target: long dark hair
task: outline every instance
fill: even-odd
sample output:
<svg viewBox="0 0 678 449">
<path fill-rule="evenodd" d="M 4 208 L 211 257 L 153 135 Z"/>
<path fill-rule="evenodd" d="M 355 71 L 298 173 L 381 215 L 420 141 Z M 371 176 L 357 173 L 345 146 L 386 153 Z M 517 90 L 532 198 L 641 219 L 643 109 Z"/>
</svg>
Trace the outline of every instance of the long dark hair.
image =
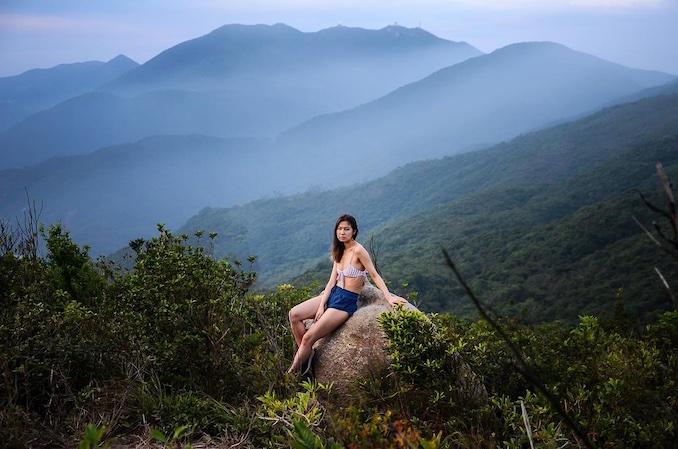
<svg viewBox="0 0 678 449">
<path fill-rule="evenodd" d="M 348 221 L 353 229 L 353 239 L 357 238 L 358 232 L 358 228 L 356 219 L 352 216 L 348 214 L 342 214 L 337 220 L 334 227 L 333 232 L 333 236 L 332 257 L 335 262 L 340 262 L 343 256 L 345 249 L 344 243 L 340 242 L 337 236 L 336 230 L 341 222 L 344 221 Z"/>
</svg>

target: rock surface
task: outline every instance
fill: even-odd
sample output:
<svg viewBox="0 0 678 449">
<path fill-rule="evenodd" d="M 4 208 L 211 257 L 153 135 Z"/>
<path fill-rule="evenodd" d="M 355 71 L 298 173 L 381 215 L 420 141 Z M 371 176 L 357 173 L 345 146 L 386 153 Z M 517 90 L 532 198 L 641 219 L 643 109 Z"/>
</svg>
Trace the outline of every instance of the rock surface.
<svg viewBox="0 0 678 449">
<path fill-rule="evenodd" d="M 328 336 L 316 342 L 312 373 L 316 380 L 323 384 L 333 384 L 331 392 L 339 403 L 344 397 L 348 402 L 358 391 L 360 381 L 382 380 L 391 372 L 389 366 L 391 362 L 387 347 L 388 340 L 379 323 L 379 315 L 385 312 L 393 312 L 393 308 L 383 297 L 382 292 L 367 282 L 361 292 L 358 302 L 358 310 L 341 326 Z M 450 367 L 456 374 L 461 401 L 486 402 L 488 396 L 485 387 L 457 352 Z M 407 303 L 406 308 L 417 310 L 415 306 Z M 307 320 L 306 325 L 310 325 L 313 320 Z"/>
<path fill-rule="evenodd" d="M 392 306 L 384 299 L 382 293 L 369 283 L 365 283 L 358 301 L 358 309 L 350 319 L 328 336 L 318 341 L 315 346 L 316 352 L 313 361 L 313 373 L 316 380 L 321 383 L 326 384 L 333 383 L 332 392 L 339 397 L 349 395 L 356 386 L 356 381 L 362 379 L 370 379 L 381 375 L 391 362 L 387 350 L 387 338 L 378 321 L 378 317 L 381 313 L 393 310 Z M 411 303 L 408 308 L 416 309 Z"/>
</svg>

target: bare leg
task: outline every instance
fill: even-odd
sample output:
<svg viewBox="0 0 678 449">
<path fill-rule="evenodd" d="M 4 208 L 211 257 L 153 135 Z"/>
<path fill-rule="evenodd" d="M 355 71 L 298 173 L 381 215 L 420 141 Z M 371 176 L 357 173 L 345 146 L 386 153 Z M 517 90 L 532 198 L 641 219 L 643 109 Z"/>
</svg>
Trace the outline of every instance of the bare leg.
<svg viewBox="0 0 678 449">
<path fill-rule="evenodd" d="M 302 338 L 306 331 L 303 321 L 307 319 L 314 319 L 322 296 L 316 296 L 305 301 L 293 307 L 289 313 L 289 319 L 291 328 L 297 347 L 300 346 Z"/>
<path fill-rule="evenodd" d="M 349 318 L 349 313 L 336 309 L 328 308 L 323 314 L 320 319 L 313 324 L 303 335 L 293 362 L 288 372 L 300 372 L 303 368 L 303 364 L 307 361 L 311 354 L 312 349 L 315 342 L 331 333 Z"/>
</svg>

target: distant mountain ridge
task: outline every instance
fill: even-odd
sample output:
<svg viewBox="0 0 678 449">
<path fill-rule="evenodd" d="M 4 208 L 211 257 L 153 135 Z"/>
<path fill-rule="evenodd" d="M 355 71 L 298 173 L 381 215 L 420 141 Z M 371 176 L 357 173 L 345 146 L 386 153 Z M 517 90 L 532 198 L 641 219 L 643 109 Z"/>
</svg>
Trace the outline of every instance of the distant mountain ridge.
<svg viewBox="0 0 678 449">
<path fill-rule="evenodd" d="M 92 92 L 69 100 L 20 123 L 0 134 L 0 168 L 17 167 L 38 163 L 48 157 L 87 153 L 108 145 L 131 142 L 150 135 L 172 132 L 186 134 L 197 133 L 223 137 L 271 137 L 318 114 L 336 111 L 372 100 L 406 83 L 417 80 L 438 69 L 482 53 L 468 44 L 443 40 L 424 32 L 391 27 L 376 31 L 345 28 L 323 32 L 305 33 L 284 25 L 227 25 L 201 37 L 176 45 Z M 119 109 L 133 111 L 129 115 L 119 113 Z M 82 117 L 87 117 L 87 127 L 82 125 Z M 72 105 L 79 102 L 74 115 Z"/>
<path fill-rule="evenodd" d="M 357 170 L 335 172 L 335 179 L 353 175 L 352 181 L 357 181 L 368 172 L 383 174 L 398 166 L 416 159 L 436 158 L 489 145 L 558 121 L 589 113 L 618 98 L 673 79 L 672 75 L 626 68 L 554 43 L 541 42 L 514 44 L 440 70 L 421 80 L 404 86 L 377 100 L 346 111 L 317 117 L 281 135 L 278 140 L 289 156 L 320 159 L 329 163 L 335 153 L 344 148 L 360 149 L 361 163 Z"/>
<path fill-rule="evenodd" d="M 263 143 L 252 139 L 226 139 L 195 135 L 191 136 L 156 136 L 143 139 L 136 143 L 111 146 L 86 155 L 52 159 L 30 167 L 0 171 L 0 218 L 20 217 L 27 204 L 26 194 L 39 205 L 41 221 L 48 223 L 62 222 L 76 240 L 90 245 L 94 255 L 105 254 L 117 250 L 132 238 L 148 236 L 160 221 L 171 227 L 177 227 L 200 208 L 216 204 L 234 204 L 240 201 L 253 200 L 265 194 L 257 184 L 256 176 L 241 169 L 246 159 L 262 157 Z"/>
<path fill-rule="evenodd" d="M 439 157 L 474 150 L 580 115 L 673 77 L 665 74 L 630 69 L 551 43 L 522 43 L 448 65 L 451 51 L 460 47 L 420 30 L 391 26 L 378 31 L 337 27 L 315 33 L 303 33 L 287 26 L 225 26 L 210 34 L 166 50 L 157 59 L 127 72 L 117 94 L 108 90 L 112 85 L 69 99 L 48 110 L 40 111 L 0 134 L 0 165 L 25 168 L 0 171 L 0 217 L 20 216 L 25 205 L 25 193 L 45 205 L 44 220 L 63 220 L 79 242 L 90 244 L 95 255 L 122 247 L 129 239 L 148 236 L 158 221 L 177 227 L 205 207 L 229 207 L 262 198 L 276 198 L 286 203 L 284 195 L 305 191 L 307 199 L 324 190 L 340 187 L 360 201 L 366 194 L 345 186 L 378 178 L 401 166 L 386 184 L 392 184 L 411 169 L 409 162 L 436 159 L 428 168 L 433 173 L 445 166 L 457 176 L 442 176 L 450 185 L 440 185 L 434 176 L 423 176 L 429 188 L 421 201 L 408 200 L 409 191 L 377 187 L 391 195 L 380 199 L 385 206 L 392 197 L 403 201 L 382 214 L 428 206 L 450 195 L 468 194 L 482 185 L 484 171 L 495 173 L 498 178 L 531 177 L 540 163 L 511 154 L 512 144 L 498 145 L 494 161 L 470 152 L 454 160 L 466 169 L 462 172 Z M 397 82 L 413 61 L 423 59 L 446 66 L 389 91 L 387 95 L 336 113 L 314 114 L 329 101 L 361 87 L 369 72 L 381 90 Z M 644 109 L 645 123 L 633 114 L 619 119 L 632 129 L 610 127 L 631 140 L 648 137 L 657 129 L 673 129 L 671 105 L 640 101 L 636 109 L 651 103 L 665 115 Z M 176 63 L 180 81 L 217 72 L 225 84 L 223 90 L 204 90 L 200 83 L 190 89 L 157 81 L 154 66 L 161 63 Z M 228 61 L 237 49 L 242 49 L 236 75 L 239 81 L 252 80 L 250 87 L 227 89 L 223 71 L 209 71 L 214 61 Z M 607 146 L 618 137 L 611 135 L 598 140 L 592 154 L 616 150 Z M 279 77 L 280 72 L 263 70 L 273 60 L 293 71 Z M 562 169 L 592 162 L 585 157 L 577 160 L 561 159 Z M 545 141 L 532 150 L 538 155 L 554 143 Z M 132 73 L 146 81 L 141 85 L 127 84 Z M 233 250 L 244 253 L 246 240 L 237 240 Z M 358 54 L 368 61 L 346 66 Z M 320 63 L 330 60 L 330 67 L 344 67 L 337 73 Z M 287 76 L 307 67 L 305 77 Z M 286 123 L 288 132 L 270 137 Z M 309 66 L 307 52 L 320 58 Z M 252 93 L 266 80 L 267 91 Z M 330 45 L 345 49 L 323 54 Z M 267 265 L 284 266 L 275 259 L 267 259 Z M 549 164 L 539 172 L 552 175 Z M 554 146 L 557 151 L 570 151 L 569 147 Z M 313 208 L 324 209 L 324 205 L 313 202 Z M 529 164 L 519 170 L 515 163 Z M 306 118 L 317 117 L 295 127 Z"/>
<path fill-rule="evenodd" d="M 433 215 L 443 205 L 489 189 L 503 189 L 546 185 L 572 177 L 649 141 L 678 134 L 678 94 L 650 98 L 609 108 L 575 121 L 528 134 L 490 148 L 435 160 L 418 162 L 407 165 L 377 180 L 325 192 L 310 192 L 293 196 L 259 201 L 232 208 L 209 208 L 189 220 L 180 230 L 189 234 L 199 229 L 219 232 L 215 253 L 243 259 L 251 254 L 260 257 L 257 267 L 264 285 L 284 281 L 314 266 L 318 258 L 326 259 L 329 231 L 320 225 L 325 222 L 331 223 L 340 214 L 348 211 L 360 218 L 363 241 L 377 227 L 424 214 Z M 602 185 L 585 194 L 599 201 L 611 186 Z M 419 237 L 416 233 L 402 238 L 401 244 L 417 246 Z M 652 178 L 656 160 L 647 160 L 647 178 Z M 561 206 L 553 212 L 561 215 L 572 211 Z M 579 208 L 588 201 L 585 197 L 576 200 Z M 544 188 L 538 187 L 531 197 Z"/>
<path fill-rule="evenodd" d="M 447 41 L 422 30 L 391 26 L 378 30 L 371 30 L 339 26 L 315 32 L 302 32 L 285 24 L 265 25 L 244 25 L 234 24 L 221 27 L 204 36 L 184 42 L 164 51 L 136 69 L 101 87 L 101 89 L 116 92 L 146 90 L 148 85 L 177 88 L 188 86 L 194 88 L 201 82 L 213 81 L 214 85 L 206 85 L 210 88 L 240 88 L 240 83 L 251 84 L 251 77 L 260 78 L 264 81 L 279 79 L 289 73 L 302 77 L 304 83 L 307 78 L 302 72 L 316 73 L 320 70 L 341 72 L 341 64 L 348 64 L 376 69 L 375 63 L 387 63 L 382 69 L 383 74 L 389 73 L 395 79 L 382 78 L 385 93 L 402 84 L 402 74 L 397 71 L 419 73 L 409 80 L 424 76 L 437 69 L 483 53 L 466 43 Z M 396 61 L 400 58 L 411 58 L 415 51 L 431 52 L 417 59 L 421 67 L 407 68 Z M 292 87 L 294 79 L 285 79 Z"/>
<path fill-rule="evenodd" d="M 119 55 L 107 62 L 93 61 L 81 63 L 62 64 L 49 69 L 34 69 L 15 76 L 5 77 L 0 78 L 0 105 L 6 108 L 4 113 L 0 112 L 0 131 L 6 129 L 32 113 L 51 107 L 69 98 L 86 93 L 132 69 L 140 64 L 123 55 Z"/>
<path fill-rule="evenodd" d="M 447 312 L 474 320 L 476 311 L 443 262 L 441 249 L 447 249 L 476 294 L 494 314 L 507 315 L 529 323 L 558 320 L 575 323 L 581 315 L 594 314 L 611 319 L 614 311 L 639 324 L 672 307 L 671 298 L 652 271 L 655 266 L 675 282 L 678 262 L 657 249 L 632 219 L 634 215 L 647 225 L 656 218 L 638 197 L 638 189 L 650 197 L 655 204 L 665 206 L 654 164 L 660 160 L 672 180 L 678 173 L 678 95 L 663 95 L 613 107 L 579 120 L 536 132 L 488 149 L 432 161 L 416 162 L 376 181 L 347 188 L 261 201 L 229 209 L 207 208 L 178 231 L 190 234 L 197 230 L 217 231 L 215 254 L 242 260 L 248 255 L 258 255 L 259 288 L 272 287 L 279 283 L 325 285 L 331 266 L 328 256 L 332 220 L 345 211 L 358 217 L 363 245 L 369 246 L 392 289 L 402 294 L 402 282 L 418 293 L 417 302 L 424 311 Z"/>
</svg>

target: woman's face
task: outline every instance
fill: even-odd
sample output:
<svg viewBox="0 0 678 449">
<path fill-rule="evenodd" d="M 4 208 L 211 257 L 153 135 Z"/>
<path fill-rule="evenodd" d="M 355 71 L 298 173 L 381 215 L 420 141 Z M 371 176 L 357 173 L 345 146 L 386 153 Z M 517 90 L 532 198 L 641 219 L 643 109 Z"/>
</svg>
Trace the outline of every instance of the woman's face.
<svg viewBox="0 0 678 449">
<path fill-rule="evenodd" d="M 353 237 L 354 231 L 351 225 L 348 221 L 341 221 L 338 225 L 336 231 L 336 235 L 339 241 L 343 243 L 350 241 Z"/>
</svg>

